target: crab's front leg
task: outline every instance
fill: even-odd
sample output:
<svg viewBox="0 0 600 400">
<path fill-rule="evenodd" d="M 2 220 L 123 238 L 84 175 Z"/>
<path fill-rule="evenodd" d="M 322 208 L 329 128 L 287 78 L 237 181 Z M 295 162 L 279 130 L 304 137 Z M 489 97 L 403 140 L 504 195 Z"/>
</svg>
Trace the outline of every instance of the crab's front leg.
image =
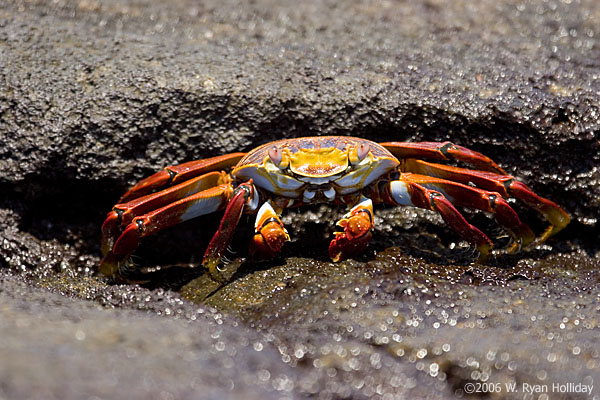
<svg viewBox="0 0 600 400">
<path fill-rule="evenodd" d="M 223 216 L 219 227 L 210 242 L 205 252 L 202 264 L 208 269 L 211 276 L 216 277 L 216 269 L 230 242 L 244 210 L 253 211 L 258 207 L 259 200 L 257 191 L 251 180 L 241 184 L 235 188 Z"/>
<path fill-rule="evenodd" d="M 371 240 L 371 231 L 374 225 L 373 216 L 373 206 L 371 200 L 363 196 L 355 206 L 337 222 L 337 226 L 344 230 L 334 233 L 335 237 L 330 243 L 329 250 L 329 254 L 332 260 L 336 262 L 352 257 L 362 252 Z"/>
<path fill-rule="evenodd" d="M 493 246 L 492 241 L 480 230 L 468 222 L 454 206 L 443 192 L 450 191 L 453 185 L 458 185 L 462 193 L 456 200 L 460 200 L 460 205 L 484 210 L 490 212 L 496 212 L 496 216 L 507 229 L 519 233 L 519 239 L 524 238 L 529 241 L 534 237 L 529 229 L 521 223 L 515 213 L 500 196 L 463 185 L 426 176 L 406 173 L 401 176 L 399 180 L 393 180 L 385 184 L 381 201 L 386 203 L 403 206 L 413 206 L 438 212 L 447 225 L 460 235 L 463 239 L 475 245 L 480 253 L 480 261 L 486 260 Z M 493 210 L 500 204 L 499 210 Z M 430 183 L 431 188 L 427 187 Z"/>
</svg>

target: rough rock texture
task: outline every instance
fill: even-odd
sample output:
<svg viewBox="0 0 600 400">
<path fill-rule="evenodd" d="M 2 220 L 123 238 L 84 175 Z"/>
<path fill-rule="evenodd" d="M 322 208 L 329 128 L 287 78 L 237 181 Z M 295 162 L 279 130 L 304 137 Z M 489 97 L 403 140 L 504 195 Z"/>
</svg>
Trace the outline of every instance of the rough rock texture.
<svg viewBox="0 0 600 400">
<path fill-rule="evenodd" d="M 600 244 L 600 6 L 595 0 L 533 1 L 307 2 L 253 1 L 81 1 L 0 0 L 0 338 L 0 398 L 301 398 L 444 398 L 464 396 L 477 383 L 475 397 L 523 398 L 526 385 L 546 385 L 545 398 L 600 398 Z M 378 211 L 374 242 L 363 256 L 336 265 L 327 261 L 326 250 L 332 226 L 342 210 L 316 206 L 284 218 L 295 241 L 285 246 L 282 258 L 264 264 L 244 261 L 243 228 L 227 269 L 232 281 L 221 287 L 194 268 L 218 222 L 219 215 L 188 223 L 146 240 L 137 253 L 138 263 L 158 270 L 146 285 L 115 285 L 94 272 L 99 260 L 99 227 L 107 211 L 129 185 L 163 166 L 255 146 L 277 138 L 322 134 L 359 136 L 374 140 L 451 140 L 489 155 L 539 193 L 559 203 L 574 217 L 570 226 L 546 244 L 514 255 L 503 255 L 479 265 L 435 214 L 411 209 Z M 591 395 L 553 391 L 552 384 L 596 385 Z M 530 211 L 517 208 L 538 232 L 544 227 Z M 494 230 L 488 220 L 477 214 L 469 216 L 479 225 Z M 505 384 L 518 384 L 513 394 Z"/>
</svg>

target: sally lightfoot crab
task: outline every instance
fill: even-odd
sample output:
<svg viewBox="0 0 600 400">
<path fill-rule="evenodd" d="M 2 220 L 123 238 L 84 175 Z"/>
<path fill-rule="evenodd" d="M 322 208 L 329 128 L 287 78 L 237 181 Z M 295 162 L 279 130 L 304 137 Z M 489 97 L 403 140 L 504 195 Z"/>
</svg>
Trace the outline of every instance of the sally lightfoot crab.
<svg viewBox="0 0 600 400">
<path fill-rule="evenodd" d="M 256 214 L 255 231 L 250 250 L 256 257 L 267 258 L 278 254 L 289 236 L 279 216 L 287 208 L 316 203 L 344 204 L 349 210 L 337 223 L 339 228 L 329 246 L 329 254 L 334 262 L 358 255 L 370 242 L 373 225 L 373 203 L 418 207 L 437 211 L 443 219 L 460 237 L 476 246 L 482 260 L 487 257 L 493 244 L 485 234 L 466 220 L 454 206 L 472 208 L 491 213 L 499 224 L 514 239 L 508 251 L 515 251 L 534 242 L 541 243 L 565 227 L 570 221 L 570 216 L 555 203 L 537 195 L 525 185 L 509 175 L 491 159 L 479 153 L 451 143 L 424 142 L 416 143 L 391 142 L 379 144 L 362 138 L 330 136 L 287 139 L 265 144 L 247 153 L 234 153 L 171 166 L 139 182 L 126 193 L 108 215 L 102 227 L 102 260 L 99 268 L 102 273 L 118 278 L 122 276 L 122 268 L 143 237 L 198 216 L 225 210 L 220 225 L 206 249 L 202 263 L 213 275 L 229 243 L 243 212 Z M 506 201 L 511 196 L 540 213 L 550 224 L 538 239 Z M 475 170 L 440 163 L 447 160 L 467 164 Z"/>
</svg>

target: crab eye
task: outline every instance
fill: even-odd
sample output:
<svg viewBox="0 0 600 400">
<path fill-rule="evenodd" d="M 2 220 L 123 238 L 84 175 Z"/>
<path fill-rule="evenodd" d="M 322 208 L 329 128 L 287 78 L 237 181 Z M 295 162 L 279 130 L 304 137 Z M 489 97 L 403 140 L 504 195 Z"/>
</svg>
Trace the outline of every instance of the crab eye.
<svg viewBox="0 0 600 400">
<path fill-rule="evenodd" d="M 274 164 L 278 166 L 281 164 L 282 158 L 282 153 L 278 148 L 274 146 L 269 149 L 268 153 L 269 157 Z"/>
<path fill-rule="evenodd" d="M 357 152 L 357 156 L 359 161 L 361 161 L 366 157 L 369 152 L 369 145 L 364 143 L 362 143 L 358 145 Z"/>
</svg>

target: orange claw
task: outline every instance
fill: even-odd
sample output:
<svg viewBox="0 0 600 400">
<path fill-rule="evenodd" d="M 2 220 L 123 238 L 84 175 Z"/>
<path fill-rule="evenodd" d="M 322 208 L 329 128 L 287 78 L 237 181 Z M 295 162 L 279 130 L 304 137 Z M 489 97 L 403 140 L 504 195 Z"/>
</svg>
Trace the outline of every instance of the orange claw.
<svg viewBox="0 0 600 400">
<path fill-rule="evenodd" d="M 353 256 L 362 252 L 371 240 L 371 230 L 373 226 L 373 214 L 372 201 L 369 199 L 364 199 L 357 205 L 336 224 L 344 229 L 342 232 L 335 232 L 335 237 L 331 242 L 329 248 L 329 255 L 334 262 L 338 262 Z"/>
<path fill-rule="evenodd" d="M 266 259 L 274 256 L 280 252 L 285 242 L 290 240 L 289 236 L 282 223 L 279 217 L 269 202 L 265 202 L 258 211 L 255 227 L 256 231 L 252 241 L 250 250 L 253 257 L 260 259 Z"/>
</svg>

